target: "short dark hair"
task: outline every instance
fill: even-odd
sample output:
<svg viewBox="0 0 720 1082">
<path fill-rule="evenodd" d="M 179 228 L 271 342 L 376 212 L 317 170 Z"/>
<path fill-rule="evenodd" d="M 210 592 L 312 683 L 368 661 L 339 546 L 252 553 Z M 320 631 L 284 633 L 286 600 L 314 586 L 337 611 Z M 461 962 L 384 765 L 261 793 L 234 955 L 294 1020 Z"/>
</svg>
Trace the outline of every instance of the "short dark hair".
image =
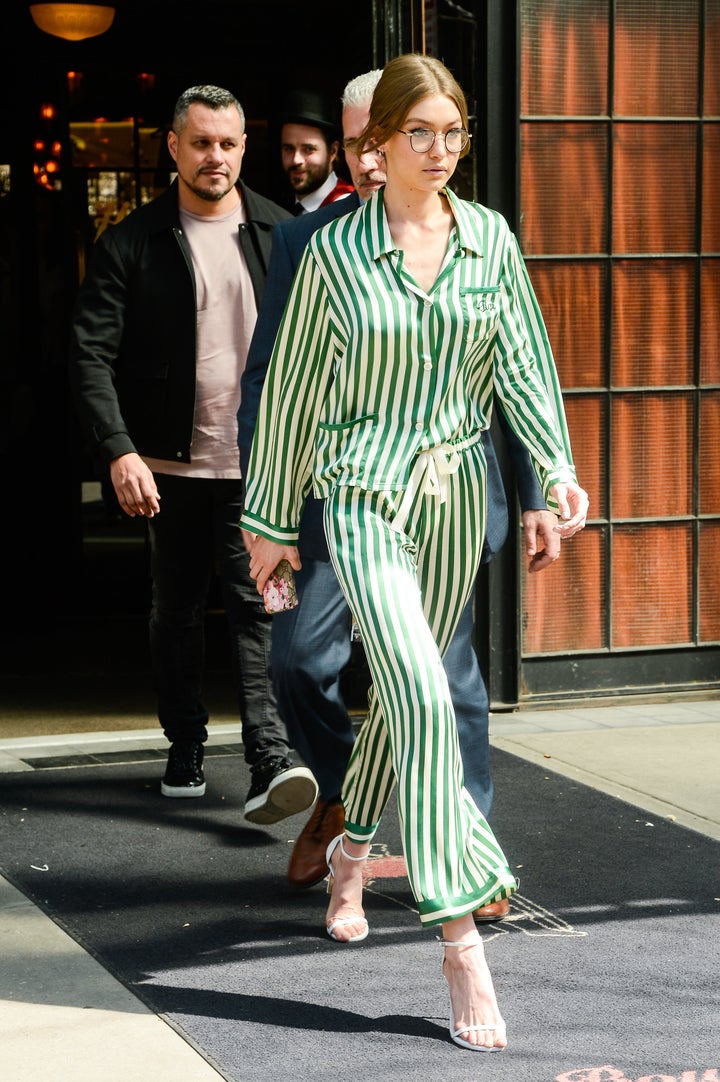
<svg viewBox="0 0 720 1082">
<path fill-rule="evenodd" d="M 211 85 L 201 85 L 187 88 L 178 98 L 174 108 L 172 126 L 173 131 L 178 134 L 186 124 L 189 106 L 195 103 L 201 104 L 213 110 L 235 108 L 239 114 L 243 131 L 245 127 L 245 116 L 241 104 L 231 92 L 223 88 Z"/>
</svg>

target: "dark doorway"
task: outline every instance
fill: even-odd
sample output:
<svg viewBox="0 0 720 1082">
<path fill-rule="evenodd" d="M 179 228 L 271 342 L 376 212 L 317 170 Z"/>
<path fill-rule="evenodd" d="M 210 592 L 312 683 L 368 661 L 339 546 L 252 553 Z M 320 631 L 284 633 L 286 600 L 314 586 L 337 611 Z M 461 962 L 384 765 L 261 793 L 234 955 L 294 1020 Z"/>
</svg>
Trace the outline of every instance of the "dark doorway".
<svg viewBox="0 0 720 1082">
<path fill-rule="evenodd" d="M 0 107 L 0 299 L 2 326 L 0 353 L 0 455 L 5 493 L 2 575 L 4 649 L 0 669 L 5 689 L 24 678 L 61 682 L 67 672 L 148 666 L 144 643 L 149 587 L 144 523 L 119 516 L 111 494 L 92 473 L 85 456 L 67 390 L 65 359 L 71 309 L 89 243 L 88 176 L 73 157 L 73 138 L 82 126 L 116 131 L 138 151 L 138 131 L 148 132 L 155 166 L 161 163 L 165 132 L 176 96 L 189 85 L 213 83 L 231 88 L 245 107 L 249 136 L 243 176 L 250 186 L 272 198 L 281 199 L 283 181 L 272 137 L 272 116 L 287 89 L 312 86 L 338 98 L 347 79 L 373 66 L 371 11 L 359 9 L 354 27 L 328 0 L 317 0 L 300 10 L 283 0 L 266 5 L 208 0 L 188 16 L 173 3 L 119 0 L 113 27 L 100 37 L 70 43 L 37 30 L 25 2 L 14 0 L 4 7 L 0 59 L 8 80 Z M 225 663 L 225 640 L 214 613 L 209 614 L 209 662 Z M 131 181 L 142 159 L 130 167 Z M 141 188 L 132 183 L 131 199 Z"/>
</svg>

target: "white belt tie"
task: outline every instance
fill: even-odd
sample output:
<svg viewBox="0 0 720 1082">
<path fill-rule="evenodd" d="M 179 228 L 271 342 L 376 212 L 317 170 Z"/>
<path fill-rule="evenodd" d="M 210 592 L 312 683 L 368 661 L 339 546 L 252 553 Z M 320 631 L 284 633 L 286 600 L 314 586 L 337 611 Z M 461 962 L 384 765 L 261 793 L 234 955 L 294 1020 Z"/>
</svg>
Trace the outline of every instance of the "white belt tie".
<svg viewBox="0 0 720 1082">
<path fill-rule="evenodd" d="M 418 492 L 439 498 L 441 504 L 446 502 L 448 488 L 447 477 L 458 472 L 461 460 L 458 451 L 470 446 L 481 438 L 481 433 L 477 433 L 471 437 L 455 444 L 444 443 L 418 453 L 403 499 L 391 527 L 395 531 L 403 531 L 416 496 Z"/>
</svg>

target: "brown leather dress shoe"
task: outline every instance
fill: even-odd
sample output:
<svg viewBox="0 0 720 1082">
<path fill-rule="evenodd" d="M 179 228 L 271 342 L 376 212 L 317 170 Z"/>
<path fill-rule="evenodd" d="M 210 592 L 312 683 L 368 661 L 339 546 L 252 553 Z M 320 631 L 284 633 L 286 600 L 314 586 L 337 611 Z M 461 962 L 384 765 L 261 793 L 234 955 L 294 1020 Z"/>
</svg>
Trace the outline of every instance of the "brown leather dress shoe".
<svg viewBox="0 0 720 1082">
<path fill-rule="evenodd" d="M 485 905 L 473 911 L 473 917 L 476 922 L 490 922 L 502 920 L 509 914 L 510 904 L 508 899 L 502 899 L 502 900 Z"/>
<path fill-rule="evenodd" d="M 314 811 L 296 841 L 290 858 L 287 875 L 289 883 L 298 888 L 308 888 L 322 881 L 328 874 L 326 855 L 327 846 L 338 835 L 344 832 L 344 810 L 341 801 L 325 802 L 318 799 Z"/>
</svg>

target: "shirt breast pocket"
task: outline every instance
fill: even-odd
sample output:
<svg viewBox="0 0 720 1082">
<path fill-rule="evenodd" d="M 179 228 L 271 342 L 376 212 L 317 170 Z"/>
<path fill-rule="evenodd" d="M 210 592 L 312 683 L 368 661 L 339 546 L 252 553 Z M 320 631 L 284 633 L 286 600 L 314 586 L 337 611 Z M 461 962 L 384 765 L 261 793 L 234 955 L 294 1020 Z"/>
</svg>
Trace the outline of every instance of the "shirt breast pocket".
<svg viewBox="0 0 720 1082">
<path fill-rule="evenodd" d="M 318 425 L 318 432 L 316 444 L 316 466 L 324 480 L 335 481 L 340 477 L 349 478 L 353 483 L 364 474 L 374 443 L 377 418 L 377 413 L 370 413 L 335 423 L 320 421 Z"/>
<path fill-rule="evenodd" d="M 460 293 L 461 307 L 466 341 L 470 343 L 480 343 L 491 337 L 494 333 L 499 320 L 500 286 L 490 286 L 464 287 L 460 286 Z"/>
</svg>

